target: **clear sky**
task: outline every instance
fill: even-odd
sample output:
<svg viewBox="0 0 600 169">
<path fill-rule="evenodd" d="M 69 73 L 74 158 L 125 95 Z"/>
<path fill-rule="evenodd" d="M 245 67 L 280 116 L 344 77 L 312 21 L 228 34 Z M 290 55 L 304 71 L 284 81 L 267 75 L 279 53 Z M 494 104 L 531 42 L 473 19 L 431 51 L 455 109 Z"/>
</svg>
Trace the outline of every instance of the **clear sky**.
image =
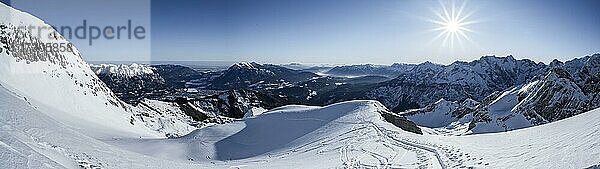
<svg viewBox="0 0 600 169">
<path fill-rule="evenodd" d="M 442 12 L 442 5 L 449 9 L 453 2 L 458 9 L 466 1 L 440 1 L 405 0 L 265 0 L 179 1 L 152 1 L 153 59 L 160 60 L 201 60 L 252 61 L 281 63 L 290 62 L 315 63 L 372 63 L 389 64 L 393 62 L 419 63 L 427 60 L 439 63 L 449 63 L 455 60 L 472 60 L 484 55 L 506 55 L 511 54 L 518 58 L 528 58 L 538 61 L 548 62 L 555 58 L 564 60 L 600 52 L 600 1 L 595 0 L 583 1 L 540 0 L 467 1 L 462 13 L 473 13 L 466 20 L 476 21 L 466 26 L 473 32 L 465 32 L 471 41 L 463 39 L 461 45 L 444 43 L 442 38 L 435 39 L 440 31 L 430 31 L 440 26 L 427 20 L 436 18 L 436 12 Z"/>
<path fill-rule="evenodd" d="M 447 64 L 457 60 L 467 61 L 476 59 L 483 55 L 492 55 L 503 56 L 511 54 L 518 58 L 527 58 L 537 61 L 549 62 L 553 59 L 566 60 L 600 52 L 600 0 L 573 1 L 557 0 L 503 0 L 499 1 L 485 0 L 457 1 L 416 0 L 190 0 L 151 0 L 151 61 L 254 61 L 266 63 L 287 63 L 291 62 L 349 64 L 367 63 L 390 64 L 394 62 L 417 63 L 428 61 Z M 461 35 L 445 41 L 444 34 L 437 37 L 444 30 L 455 29 L 431 20 L 444 22 L 444 6 L 450 14 L 452 6 L 457 7 L 455 13 L 465 4 L 460 17 L 469 16 L 458 24 L 465 24 L 458 28 L 468 39 Z M 106 52 L 99 60 L 119 60 L 123 58 L 111 57 L 111 51 L 102 50 Z M 443 17 L 438 17 L 437 13 L 441 13 Z"/>
</svg>

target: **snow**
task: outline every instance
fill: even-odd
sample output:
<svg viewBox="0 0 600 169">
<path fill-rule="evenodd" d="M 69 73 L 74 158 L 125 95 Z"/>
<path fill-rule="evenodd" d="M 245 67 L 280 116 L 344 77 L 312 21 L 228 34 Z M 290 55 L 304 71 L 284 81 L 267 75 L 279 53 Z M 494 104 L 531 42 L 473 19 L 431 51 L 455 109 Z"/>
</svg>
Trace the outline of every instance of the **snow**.
<svg viewBox="0 0 600 169">
<path fill-rule="evenodd" d="M 290 105 L 274 109 L 238 122 L 212 126 L 196 130 L 188 135 L 173 139 L 162 139 L 119 137 L 108 139 L 96 139 L 90 136 L 94 133 L 83 133 L 50 118 L 33 107 L 19 96 L 0 88 L 0 117 L 9 121 L 0 121 L 0 156 L 4 160 L 11 160 L 7 163 L 0 163 L 0 168 L 24 167 L 28 165 L 33 168 L 58 167 L 75 168 L 78 164 L 100 166 L 104 168 L 228 168 L 232 167 L 251 168 L 339 168 L 346 167 L 445 168 L 472 167 L 495 168 L 580 168 L 598 165 L 600 149 L 600 108 L 568 119 L 545 125 L 501 133 L 458 136 L 419 135 L 403 131 L 384 121 L 378 113 L 386 110 L 378 101 L 350 101 L 323 107 Z"/>
<path fill-rule="evenodd" d="M 516 110 L 513 110 L 519 102 L 518 96 L 521 91 L 527 91 L 525 90 L 519 90 L 519 87 L 516 87 L 503 93 L 498 97 L 489 105 L 487 107 L 489 113 L 487 114 L 492 121 L 487 123 L 477 123 L 476 127 L 470 130 L 473 133 L 488 133 L 501 131 L 505 131 L 528 127 L 532 126 L 531 122 L 525 118 L 523 114 L 513 112 Z M 525 85 L 524 89 L 527 88 L 531 85 Z"/>
<path fill-rule="evenodd" d="M 214 126 L 198 130 L 187 136 L 178 139 L 164 140 L 151 140 L 133 143 L 126 140 L 117 141 L 112 143 L 133 151 L 148 155 L 172 160 L 183 161 L 189 158 L 201 163 L 226 161 L 225 167 L 240 166 L 247 168 L 275 168 L 288 167 L 323 168 L 371 166 L 376 167 L 390 166 L 411 168 L 421 166 L 432 168 L 469 166 L 491 168 L 562 168 L 579 168 L 593 165 L 599 162 L 597 158 L 600 153 L 600 149 L 596 148 L 600 139 L 600 125 L 595 122 L 600 119 L 600 110 L 596 110 L 559 122 L 510 132 L 467 136 L 454 136 L 418 135 L 402 131 L 381 119 L 377 112 L 382 110 L 382 105 L 375 101 L 351 101 L 323 107 L 289 106 L 276 109 L 251 118 L 247 120 L 224 125 Z M 157 147 L 151 150 L 144 147 Z"/>
<path fill-rule="evenodd" d="M 390 124 L 383 121 L 377 111 L 385 111 L 380 103 L 373 101 L 350 101 L 324 107 L 304 106 L 285 106 L 242 121 L 200 129 L 187 136 L 178 139 L 133 141 L 129 140 L 117 140 L 111 143 L 132 151 L 151 156 L 178 161 L 193 160 L 200 163 L 213 163 L 221 167 L 264 168 L 301 167 L 306 168 L 365 167 L 397 167 L 412 168 L 416 167 L 439 168 L 475 167 L 496 168 L 580 168 L 598 164 L 600 133 L 600 110 L 596 110 L 556 123 L 502 133 L 458 136 L 418 135 L 402 131 Z M 145 147 L 157 147 L 149 150 Z"/>
<path fill-rule="evenodd" d="M 51 61 L 37 61 L 0 53 L 0 150 L 0 168 L 469 168 L 579 168 L 600 166 L 600 108 L 570 118 L 543 125 L 500 133 L 483 134 L 463 136 L 418 135 L 404 131 L 383 120 L 380 113 L 388 111 L 380 102 L 365 100 L 349 101 L 322 107 L 291 105 L 270 110 L 254 109 L 252 115 L 241 121 L 197 129 L 189 128 L 181 112 L 175 106 L 168 103 L 146 100 L 142 102 L 148 106 L 135 108 L 124 105 L 103 85 L 76 52 L 65 54 L 64 60 L 59 58 Z M 44 25 L 43 21 L 0 3 L 0 23 L 10 23 L 14 25 Z M 504 93 L 489 106 L 492 116 L 508 114 L 518 102 L 518 93 L 529 90 L 515 88 Z M 159 137 L 163 132 L 186 132 L 193 131 L 181 137 L 170 139 Z M 132 117 L 137 113 L 135 109 L 151 114 L 154 118 Z M 42 35 L 44 42 L 66 42 L 64 38 L 52 39 Z M 512 117 L 516 121 L 508 123 L 518 123 L 520 119 Z M 153 120 L 157 123 L 146 123 Z M 491 127 L 483 126 L 482 130 Z"/>
<path fill-rule="evenodd" d="M 260 107 L 252 107 L 250 111 L 246 117 L 256 116 L 259 115 L 263 114 L 263 113 L 268 111 L 267 109 Z"/>
<path fill-rule="evenodd" d="M 480 119 L 475 123 L 475 127 L 471 129 L 470 133 L 484 133 L 499 132 L 523 128 L 546 123 L 558 120 L 558 119 L 546 116 L 544 117 L 539 114 L 551 113 L 556 117 L 569 117 L 575 114 L 581 113 L 583 111 L 573 111 L 585 106 L 588 98 L 575 83 L 566 78 L 561 78 L 554 72 L 548 72 L 542 79 L 533 81 L 529 83 L 511 88 L 503 92 L 500 96 L 491 96 L 496 97 L 490 104 L 480 105 L 478 111 Z"/>
<path fill-rule="evenodd" d="M 95 74 L 107 74 L 119 76 L 124 77 L 132 77 L 149 74 L 154 74 L 154 68 L 153 68 L 148 65 L 143 65 L 134 63 L 132 64 L 118 64 L 120 65 L 112 64 L 97 64 L 99 65 L 90 64 L 91 69 L 93 70 Z"/>
<path fill-rule="evenodd" d="M 456 101 L 452 102 L 441 98 L 440 100 L 424 108 L 410 110 L 400 113 L 416 124 L 422 126 L 422 130 L 429 134 L 454 136 L 459 135 L 464 135 L 469 132 L 469 124 L 473 119 L 473 113 L 468 113 L 465 115 L 460 115 L 461 111 L 471 112 L 470 110 L 474 109 L 479 102 L 469 99 L 460 102 Z"/>
<path fill-rule="evenodd" d="M 449 125 L 453 122 L 459 120 L 451 115 L 451 111 L 459 106 L 454 103 L 442 99 L 435 103 L 436 107 L 432 112 L 415 114 L 415 115 L 408 116 L 408 119 L 419 125 L 434 128 L 441 127 Z"/>
<path fill-rule="evenodd" d="M 146 126 L 152 130 L 157 131 L 166 135 L 175 136 L 182 136 L 187 134 L 198 128 L 191 126 L 197 123 L 189 116 L 184 113 L 176 103 L 171 103 L 153 100 L 144 99 L 135 107 L 131 107 L 133 113 L 134 111 L 134 118 L 138 121 L 144 122 Z"/>
<path fill-rule="evenodd" d="M 8 55 L 4 51 L 0 56 L 0 84 L 6 88 L 26 98 L 39 110 L 49 116 L 61 122 L 85 131 L 104 131 L 91 133 L 100 134 L 96 137 L 104 137 L 117 135 L 124 136 L 139 136 L 156 137 L 161 135 L 147 128 L 143 123 L 130 124 L 131 114 L 120 101 L 96 76 L 85 61 L 81 58 L 76 48 L 73 52 L 63 52 L 53 55 L 28 56 L 16 51 Z M 18 11 L 0 3 L 0 23 L 17 28 L 21 26 L 49 26 L 42 21 L 26 13 Z M 27 42 L 38 39 L 44 43 L 69 43 L 61 36 L 56 37 L 45 34 L 38 37 L 22 38 L 15 42 L 23 41 Z M 44 51 L 36 51 L 41 53 Z"/>
<path fill-rule="evenodd" d="M 472 152 L 472 156 L 479 156 L 490 160 L 489 163 L 492 168 L 582 168 L 591 166 L 600 162 L 600 129 L 600 108 L 568 119 L 544 125 L 518 130 L 500 133 L 487 134 L 459 137 L 450 137 L 440 138 L 440 143 L 460 145 L 461 150 Z"/>
<path fill-rule="evenodd" d="M 192 160 L 204 163 L 226 161 L 228 166 L 244 166 L 248 168 L 279 168 L 291 166 L 301 166 L 307 168 L 357 167 L 382 167 L 386 166 L 414 168 L 418 166 L 440 168 L 439 163 L 429 159 L 435 158 L 433 153 L 405 144 L 395 143 L 397 138 L 389 137 L 385 132 L 400 132 L 384 129 L 382 125 L 392 125 L 381 121 L 381 117 L 376 111 L 385 111 L 384 106 L 375 101 L 352 101 L 323 107 L 289 106 L 276 109 L 256 116 L 250 117 L 243 121 L 209 127 L 197 130 L 189 135 L 177 139 L 159 140 L 145 140 L 141 142 L 136 140 L 115 140 L 110 143 L 132 151 L 151 156 L 178 161 Z M 149 150 L 145 147 L 156 147 Z"/>
<path fill-rule="evenodd" d="M 188 93 L 198 93 L 199 91 L 195 88 L 188 88 L 184 90 Z"/>
<path fill-rule="evenodd" d="M 231 68 L 238 69 L 257 69 L 254 65 L 255 63 L 244 62 L 240 62 L 238 63 L 234 63 L 231 67 Z"/>
<path fill-rule="evenodd" d="M 172 167 L 179 168 L 207 168 L 206 164 L 177 163 L 146 156 L 131 152 L 122 149 L 105 143 L 101 140 L 91 137 L 99 134 L 96 133 L 107 131 L 109 128 L 83 132 L 78 129 L 60 122 L 42 112 L 34 107 L 20 96 L 0 86 L 0 120 L 0 154 L 0 168 L 81 168 L 95 166 L 99 166 L 102 168 L 168 168 Z M 112 133 L 116 138 L 119 133 Z"/>
</svg>

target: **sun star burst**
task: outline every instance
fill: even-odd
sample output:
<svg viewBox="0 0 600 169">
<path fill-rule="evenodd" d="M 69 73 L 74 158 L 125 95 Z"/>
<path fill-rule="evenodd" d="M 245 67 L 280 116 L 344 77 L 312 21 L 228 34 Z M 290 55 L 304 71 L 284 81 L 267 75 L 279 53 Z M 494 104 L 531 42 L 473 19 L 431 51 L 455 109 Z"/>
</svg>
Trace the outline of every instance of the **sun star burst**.
<svg viewBox="0 0 600 169">
<path fill-rule="evenodd" d="M 437 18 L 428 20 L 431 22 L 437 24 L 436 28 L 432 29 L 434 31 L 439 33 L 434 39 L 434 41 L 440 40 L 443 36 L 443 44 L 448 45 L 452 48 L 455 44 L 455 41 L 462 45 L 462 40 L 472 41 L 467 34 L 475 31 L 470 30 L 467 26 L 476 22 L 468 19 L 472 14 L 472 12 L 464 14 L 465 4 L 466 6 L 466 1 L 463 1 L 462 5 L 458 9 L 453 1 L 451 1 L 451 5 L 449 7 L 445 4 L 440 1 L 441 11 L 434 11 Z"/>
</svg>

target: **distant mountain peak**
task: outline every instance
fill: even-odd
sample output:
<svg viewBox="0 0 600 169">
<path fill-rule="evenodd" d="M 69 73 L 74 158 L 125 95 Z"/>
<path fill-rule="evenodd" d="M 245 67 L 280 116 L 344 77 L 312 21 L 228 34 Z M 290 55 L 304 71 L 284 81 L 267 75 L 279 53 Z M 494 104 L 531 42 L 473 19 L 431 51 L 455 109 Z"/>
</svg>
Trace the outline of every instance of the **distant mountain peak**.
<svg viewBox="0 0 600 169">
<path fill-rule="evenodd" d="M 90 66 L 93 71 L 97 74 L 108 74 L 120 76 L 129 77 L 145 75 L 150 74 L 154 74 L 154 68 L 148 65 L 144 65 L 135 63 L 131 64 L 103 64 L 95 65 L 91 64 Z"/>
<path fill-rule="evenodd" d="M 545 78 L 548 79 L 552 79 L 561 78 L 568 79 L 572 81 L 573 79 L 569 73 L 568 71 L 563 68 L 559 67 L 554 67 L 547 73 Z"/>
<path fill-rule="evenodd" d="M 253 86 L 258 85 L 258 83 L 273 84 L 278 84 L 284 82 L 296 82 L 310 79 L 319 76 L 313 73 L 290 69 L 285 67 L 276 65 L 268 64 L 259 64 L 255 62 L 247 63 L 249 62 L 240 62 L 233 65 L 221 75 L 215 78 L 213 82 L 213 87 L 225 89 L 242 88 L 247 88 Z"/>
<path fill-rule="evenodd" d="M 229 68 L 232 69 L 257 69 L 258 66 L 262 66 L 261 65 L 255 62 L 239 62 L 234 64 Z"/>
</svg>

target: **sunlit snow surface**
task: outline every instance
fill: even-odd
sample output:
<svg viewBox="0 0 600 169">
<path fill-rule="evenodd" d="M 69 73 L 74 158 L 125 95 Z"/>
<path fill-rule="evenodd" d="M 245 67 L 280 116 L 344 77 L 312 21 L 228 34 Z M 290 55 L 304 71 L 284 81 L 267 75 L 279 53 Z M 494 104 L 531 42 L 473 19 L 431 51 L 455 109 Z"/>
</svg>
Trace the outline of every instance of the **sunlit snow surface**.
<svg viewBox="0 0 600 169">
<path fill-rule="evenodd" d="M 0 54 L 0 84 L 30 101 L 33 106 L 63 123 L 76 127 L 82 131 L 89 131 L 100 137 L 109 137 L 116 134 L 123 136 L 146 136 L 159 137 L 161 134 L 148 128 L 144 123 L 132 119 L 133 114 L 127 110 L 127 106 L 121 103 L 116 96 L 91 70 L 87 63 L 80 56 L 78 51 L 75 47 L 71 52 L 50 52 L 25 45 L 29 43 L 52 44 L 69 43 L 63 36 L 50 36 L 52 31 L 43 31 L 39 34 L 22 28 L 35 27 L 47 27 L 48 25 L 41 20 L 27 13 L 18 11 L 0 2 L 0 23 L 4 29 L 0 32 L 7 46 L 21 46 L 22 48 L 10 47 L 10 52 L 5 49 Z"/>
<path fill-rule="evenodd" d="M 235 160 L 230 163 L 255 167 L 283 167 L 291 165 L 295 166 L 316 167 L 368 166 L 377 167 L 387 166 L 412 168 L 422 166 L 439 167 L 434 158 L 433 153 L 399 142 L 400 138 L 395 138 L 389 135 L 398 131 L 384 129 L 383 125 L 395 130 L 391 125 L 381 123 L 381 118 L 377 111 L 384 111 L 383 106 L 376 101 L 356 101 L 324 107 L 289 106 L 272 111 L 235 123 L 204 128 L 182 138 L 167 140 L 117 140 L 112 143 L 133 151 L 148 155 L 177 160 L 212 161 L 224 161 Z M 146 147 L 160 147 L 159 150 Z"/>
<path fill-rule="evenodd" d="M 106 103 L 115 99 L 109 90 L 94 95 L 94 89 L 105 89 L 79 56 L 69 54 L 65 61 L 67 68 L 45 62 L 19 62 L 9 55 L 0 55 L 0 153 L 0 168 L 237 168 L 358 168 L 362 167 L 383 168 L 453 168 L 468 167 L 491 168 L 582 168 L 600 165 L 600 110 L 598 109 L 554 123 L 501 133 L 460 136 L 419 135 L 406 132 L 384 121 L 379 113 L 386 110 L 378 101 L 350 101 L 323 107 L 287 106 L 247 117 L 243 121 L 203 128 L 182 137 L 173 139 L 157 139 L 158 133 L 152 127 L 166 126 L 129 121 L 132 114 L 121 107 Z M 18 12 L 4 5 L 0 5 L 1 21 L 17 25 L 27 23 L 44 24 L 29 14 Z M 166 122 L 182 113 L 162 117 Z M 191 129 L 177 126 L 168 128 L 186 131 Z"/>
<path fill-rule="evenodd" d="M 73 130 L 35 110 L 25 101 L 1 88 L 0 117 L 3 119 L 0 130 L 2 134 L 0 152 L 3 162 L 0 167 L 7 168 L 16 166 L 37 168 L 41 166 L 58 166 L 74 168 L 80 163 L 100 166 L 104 168 L 202 168 L 206 167 L 223 168 L 235 167 L 250 168 L 279 168 L 294 167 L 317 168 L 354 167 L 390 167 L 413 168 L 421 167 L 432 168 L 452 168 L 466 166 L 497 168 L 582 168 L 598 164 L 600 153 L 600 110 L 595 110 L 568 119 L 545 125 L 501 133 L 466 136 L 452 136 L 418 135 L 402 131 L 381 119 L 377 111 L 386 111 L 377 101 L 351 101 L 324 107 L 290 106 L 284 107 L 249 118 L 243 121 L 200 129 L 186 136 L 175 139 L 124 139 L 116 138 L 105 140 L 98 140 Z"/>
</svg>

